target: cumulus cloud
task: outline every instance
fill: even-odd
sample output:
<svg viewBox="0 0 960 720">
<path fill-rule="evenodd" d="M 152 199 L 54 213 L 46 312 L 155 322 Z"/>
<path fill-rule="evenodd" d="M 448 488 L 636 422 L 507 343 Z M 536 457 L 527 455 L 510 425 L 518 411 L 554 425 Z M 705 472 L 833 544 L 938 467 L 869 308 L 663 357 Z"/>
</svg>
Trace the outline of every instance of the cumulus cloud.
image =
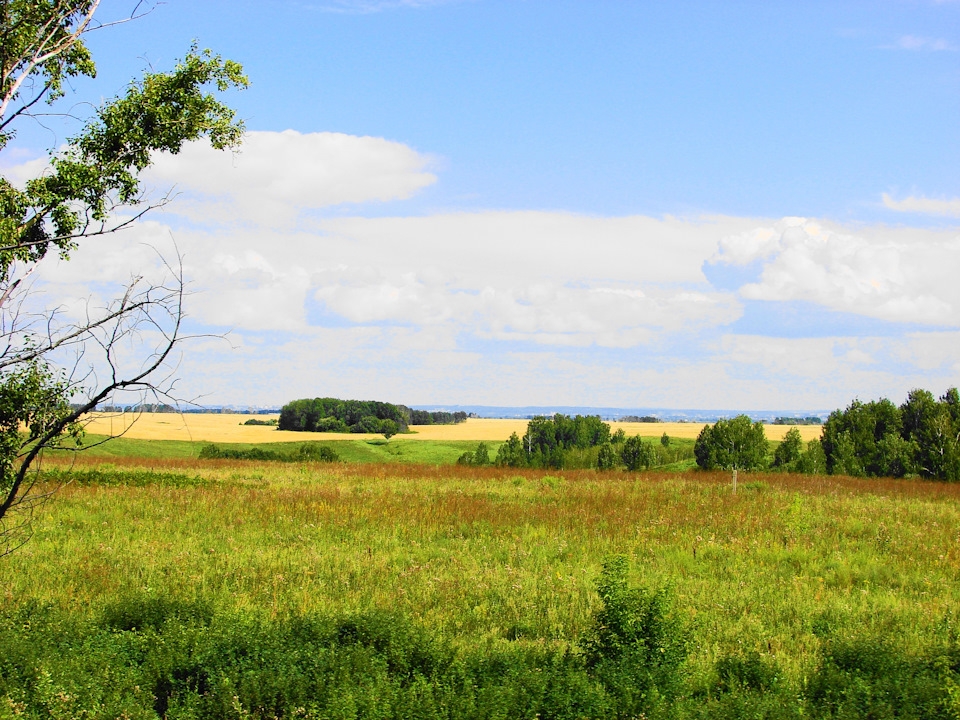
<svg viewBox="0 0 960 720">
<path fill-rule="evenodd" d="M 301 212 L 349 203 L 380 202 L 407 198 L 436 181 L 436 176 L 428 171 L 434 160 L 403 144 L 385 139 L 324 132 L 302 134 L 291 129 L 280 132 L 248 132 L 239 150 L 231 153 L 213 149 L 206 140 L 187 144 L 179 154 L 160 153 L 144 178 L 163 189 L 173 184 L 181 194 L 169 209 L 198 221 L 225 223 L 240 220 L 271 226 L 290 226 Z"/>
<path fill-rule="evenodd" d="M 355 322 L 363 323 L 389 321 L 422 324 L 454 323 L 484 338 L 499 340 L 524 340 L 551 345 L 630 347 L 652 341 L 659 333 L 680 328 L 690 331 L 703 326 L 729 323 L 739 315 L 739 306 L 730 295 L 651 286 L 645 289 L 602 286 L 574 286 L 541 282 L 517 287 L 496 287 L 490 284 L 476 291 L 426 282 L 409 273 L 393 279 L 384 276 L 356 281 L 334 281 L 323 284 L 314 295 L 332 311 Z"/>
<path fill-rule="evenodd" d="M 690 221 L 641 217 L 605 218 L 546 212 L 478 212 L 415 218 L 344 218 L 314 222 L 311 231 L 262 228 L 211 231 L 169 228 L 152 220 L 101 242 L 85 243 L 68 263 L 52 264 L 41 273 L 48 282 L 81 288 L 92 276 L 122 284 L 127 268 L 159 263 L 151 246 L 183 256 L 184 272 L 196 293 L 190 297 L 190 317 L 208 325 L 254 331 L 277 330 L 311 333 L 317 326 L 360 325 L 404 325 L 425 328 L 446 327 L 485 340 L 521 340 L 550 345 L 630 347 L 652 343 L 663 335 L 730 323 L 740 315 L 740 302 L 729 292 L 715 292 L 703 278 L 701 264 L 715 251 L 718 235 L 745 230 L 748 221 L 724 217 Z"/>
<path fill-rule="evenodd" d="M 902 212 L 917 213 L 955 217 L 960 217 L 960 198 L 938 199 L 910 196 L 902 200 L 895 200 L 888 193 L 883 193 L 882 198 L 884 206 L 891 210 Z"/>
<path fill-rule="evenodd" d="M 960 266 L 960 236 L 955 232 L 878 228 L 845 232 L 822 223 L 799 218 L 787 218 L 774 225 L 724 238 L 710 262 L 743 265 L 757 260 L 763 263 L 759 282 L 745 284 L 739 291 L 742 297 L 755 300 L 807 300 L 834 309 L 892 321 L 954 326 L 960 324 L 960 289 L 954 278 L 955 268 Z"/>
</svg>

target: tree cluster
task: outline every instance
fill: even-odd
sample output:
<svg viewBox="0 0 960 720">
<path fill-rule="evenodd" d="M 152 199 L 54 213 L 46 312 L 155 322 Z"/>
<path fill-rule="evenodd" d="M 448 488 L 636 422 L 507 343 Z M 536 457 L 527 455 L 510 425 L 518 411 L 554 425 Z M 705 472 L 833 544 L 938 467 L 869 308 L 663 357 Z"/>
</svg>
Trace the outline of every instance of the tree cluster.
<svg viewBox="0 0 960 720">
<path fill-rule="evenodd" d="M 776 425 L 791 425 L 795 426 L 804 425 L 818 425 L 822 424 L 822 418 L 815 416 L 810 416 L 806 417 L 776 417 L 771 424 Z"/>
<path fill-rule="evenodd" d="M 409 410 L 405 407 L 377 401 L 342 400 L 334 398 L 297 399 L 285 405 L 281 410 L 277 429 L 283 430 L 313 432 L 342 432 L 383 434 L 388 437 L 407 429 Z"/>
<path fill-rule="evenodd" d="M 937 400 L 928 390 L 916 389 L 910 392 L 905 402 L 898 407 L 887 399 L 864 403 L 856 399 L 844 410 L 833 411 L 824 426 L 822 440 L 827 473 L 857 476 L 878 476 L 901 477 L 908 475 L 952 481 L 960 480 L 960 397 L 956 388 L 951 388 Z"/>
<path fill-rule="evenodd" d="M 682 453 L 681 449 L 671 447 L 669 437 L 664 434 L 658 443 L 644 440 L 639 436 L 627 437 L 622 428 L 612 433 L 609 425 L 596 416 L 570 416 L 558 414 L 551 417 L 538 416 L 531 419 L 522 438 L 515 433 L 499 448 L 495 461 L 498 466 L 544 468 L 594 467 L 601 470 L 623 468 L 634 471 L 648 468 L 679 460 Z"/>
<path fill-rule="evenodd" d="M 258 447 L 246 449 L 224 448 L 212 443 L 204 446 L 198 455 L 199 459 L 219 459 L 288 462 L 340 462 L 340 456 L 329 446 L 312 443 L 305 443 L 294 450 L 286 451 L 274 449 L 265 449 Z"/>
<path fill-rule="evenodd" d="M 489 450 L 485 442 L 480 442 L 474 451 L 468 451 L 463 453 L 457 460 L 457 465 L 470 466 L 483 466 L 490 465 L 492 461 L 489 455 Z"/>
<path fill-rule="evenodd" d="M 721 419 L 713 425 L 705 425 L 694 446 L 694 454 L 699 467 L 710 470 L 724 469 L 757 470 L 770 469 L 814 474 L 825 472 L 826 464 L 822 447 L 819 440 L 810 441 L 805 448 L 799 431 L 795 426 L 788 431 L 783 440 L 776 448 L 771 463 L 768 453 L 769 446 L 762 423 L 752 421 L 746 414 L 730 419 Z"/>
<path fill-rule="evenodd" d="M 528 422 L 527 430 L 522 440 L 514 433 L 500 449 L 496 461 L 498 465 L 516 467 L 541 467 L 564 468 L 566 455 L 571 451 L 587 449 L 600 446 L 611 441 L 610 425 L 605 423 L 597 416 L 569 416 L 557 413 L 553 417 L 536 416 Z"/>
<path fill-rule="evenodd" d="M 451 424 L 458 424 L 466 421 L 468 417 L 467 413 L 463 411 L 450 412 L 442 411 L 413 410 L 400 406 L 408 410 L 409 415 L 408 425 L 428 425 Z"/>
<path fill-rule="evenodd" d="M 658 423 L 662 421 L 654 416 L 640 416 L 628 415 L 620 418 L 620 422 L 639 423 Z"/>
</svg>

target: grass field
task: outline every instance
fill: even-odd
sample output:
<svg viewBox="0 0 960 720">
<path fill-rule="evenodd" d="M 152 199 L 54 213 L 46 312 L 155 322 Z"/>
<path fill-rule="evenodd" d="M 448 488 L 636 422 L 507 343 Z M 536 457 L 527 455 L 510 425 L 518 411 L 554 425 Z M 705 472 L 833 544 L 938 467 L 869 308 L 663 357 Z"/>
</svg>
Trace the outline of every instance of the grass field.
<svg viewBox="0 0 960 720">
<path fill-rule="evenodd" d="M 70 470 L 72 481 L 35 518 L 35 534 L 27 546 L 0 562 L 0 580 L 7 612 L 39 602 L 75 618 L 96 617 L 101 608 L 133 598 L 206 604 L 224 618 L 260 617 L 271 623 L 294 617 L 337 617 L 380 610 L 396 613 L 466 656 L 575 651 L 601 605 L 595 586 L 604 560 L 618 554 L 630 558 L 632 582 L 644 588 L 668 588 L 672 611 L 689 635 L 689 656 L 683 676 L 690 708 L 707 701 L 725 658 L 746 658 L 777 670 L 778 708 L 798 699 L 830 643 L 865 641 L 909 655 L 957 642 L 960 598 L 960 486 L 938 483 L 741 473 L 739 493 L 732 494 L 727 473 L 561 472 L 391 464 L 327 465 L 119 458 L 111 462 L 81 453 Z"/>
<path fill-rule="evenodd" d="M 458 466 L 455 459 L 484 439 L 493 454 L 507 434 L 525 430 L 525 421 L 474 420 L 393 437 L 291 433 L 241 424 L 249 415 L 144 416 L 122 436 L 81 453 L 51 452 L 44 457 L 45 483 L 61 489 L 34 516 L 32 539 L 0 564 L 0 718 L 324 718 L 565 719 L 602 718 L 960 718 L 960 484 L 741 472 L 736 494 L 726 472 L 547 470 Z M 197 459 L 208 441 L 236 450 L 267 446 L 288 453 L 317 440 L 336 450 L 345 463 Z M 687 456 L 700 425 L 623 425 L 627 434 L 671 435 Z M 767 435 L 777 438 L 788 428 L 773 426 Z"/>
<path fill-rule="evenodd" d="M 122 434 L 130 439 L 259 444 L 275 442 L 300 442 L 312 440 L 356 440 L 357 434 L 283 432 L 271 427 L 242 424 L 249 419 L 267 420 L 278 416 L 201 413 L 180 415 L 162 413 L 124 414 L 100 413 L 90 415 L 86 420 L 88 432 L 102 436 Z M 450 425 L 412 426 L 413 432 L 395 436 L 397 440 L 468 441 L 504 441 L 514 432 L 521 436 L 526 432 L 527 420 L 470 418 L 464 423 Z M 689 439 L 696 438 L 704 425 L 696 423 L 626 423 L 612 422 L 611 426 L 614 431 L 622 427 L 628 436 L 659 437 L 664 433 L 672 437 Z M 767 425 L 765 431 L 769 440 L 781 441 L 789 426 Z M 804 441 L 820 437 L 821 426 L 799 426 Z"/>
</svg>

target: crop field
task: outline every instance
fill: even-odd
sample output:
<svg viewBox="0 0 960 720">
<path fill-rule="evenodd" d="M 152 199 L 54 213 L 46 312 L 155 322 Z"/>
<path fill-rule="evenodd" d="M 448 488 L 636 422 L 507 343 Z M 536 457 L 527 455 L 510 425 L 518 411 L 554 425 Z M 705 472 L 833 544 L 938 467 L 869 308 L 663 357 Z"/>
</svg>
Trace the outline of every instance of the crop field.
<svg viewBox="0 0 960 720">
<path fill-rule="evenodd" d="M 43 625 L 30 608 L 56 608 L 57 623 L 88 622 L 87 635 L 107 621 L 115 638 L 119 625 L 138 633 L 136 622 L 115 619 L 133 607 L 208 608 L 212 618 L 198 631 L 157 624 L 184 653 L 197 653 L 201 637 L 233 627 L 302 627 L 305 618 L 375 617 L 385 611 L 462 658 L 509 658 L 544 669 L 545 658 L 577 657 L 604 604 L 596 589 L 604 563 L 618 555 L 628 559 L 630 584 L 650 592 L 662 590 L 686 652 L 679 693 L 663 713 L 663 717 L 733 717 L 752 706 L 760 717 L 809 717 L 810 677 L 821 677 L 831 648 L 869 647 L 905 663 L 943 651 L 936 677 L 948 694 L 936 701 L 945 718 L 960 707 L 950 704 L 951 663 L 960 625 L 960 486 L 942 483 L 743 473 L 734 495 L 728 473 L 647 473 L 527 470 L 391 464 L 283 464 L 225 460 L 102 458 L 82 455 L 45 464 L 53 479 L 71 480 L 36 516 L 30 543 L 0 562 L 0 586 L 8 619 L 0 650 L 10 656 L 10 632 Z M 244 701 L 245 711 L 216 717 L 294 717 Z M 739 667 L 741 687 L 723 689 L 724 668 Z M 67 697 L 87 696 L 53 672 Z M 231 696 L 247 698 L 238 679 Z M 359 717 L 318 711 L 312 717 Z M 498 717 L 489 708 L 468 717 Z"/>
<path fill-rule="evenodd" d="M 95 413 L 85 419 L 88 432 L 102 436 L 122 434 L 132 439 L 261 444 L 275 442 L 300 442 L 312 440 L 350 440 L 358 438 L 358 434 L 340 433 L 311 433 L 280 431 L 273 427 L 242 424 L 249 419 L 265 420 L 276 419 L 276 415 L 258 415 L 207 413 L 174 414 L 170 413 L 119 414 L 111 413 Z M 470 418 L 464 424 L 413 426 L 412 432 L 394 436 L 398 440 L 471 441 L 504 441 L 514 432 L 521 436 L 526 432 L 527 421 L 516 419 L 486 419 Z M 695 439 L 704 425 L 697 423 L 629 423 L 611 422 L 613 432 L 622 427 L 628 436 L 659 437 L 664 433 L 676 438 Z M 790 426 L 766 425 L 765 431 L 769 440 L 780 441 Z M 822 426 L 799 426 L 804 441 L 820 437 Z"/>
</svg>

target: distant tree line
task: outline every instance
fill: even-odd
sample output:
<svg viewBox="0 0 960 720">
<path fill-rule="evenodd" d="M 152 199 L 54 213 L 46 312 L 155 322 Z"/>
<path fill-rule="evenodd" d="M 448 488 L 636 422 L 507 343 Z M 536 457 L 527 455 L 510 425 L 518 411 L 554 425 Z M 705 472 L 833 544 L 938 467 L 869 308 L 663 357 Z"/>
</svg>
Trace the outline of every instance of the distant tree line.
<svg viewBox="0 0 960 720">
<path fill-rule="evenodd" d="M 658 423 L 662 421 L 657 417 L 648 415 L 642 416 L 627 415 L 620 418 L 619 422 L 640 423 Z"/>
<path fill-rule="evenodd" d="M 128 412 L 137 413 L 179 413 L 180 409 L 174 406 L 168 404 L 154 403 L 145 403 L 141 404 L 124 406 L 118 405 L 106 405 L 98 406 L 97 410 L 103 412 L 118 413 Z"/>
<path fill-rule="evenodd" d="M 951 481 L 960 481 L 960 395 L 955 387 L 937 399 L 928 390 L 914 389 L 899 407 L 886 398 L 865 403 L 855 399 L 845 410 L 835 410 L 824 423 L 821 438 L 804 446 L 798 428 L 791 428 L 770 459 L 762 425 L 743 415 L 703 427 L 695 445 L 694 452 L 698 465 L 705 469 L 772 469 L 805 473 L 822 473 L 863 477 L 918 477 Z"/>
<path fill-rule="evenodd" d="M 427 425 L 458 424 L 466 421 L 468 417 L 467 413 L 463 411 L 450 412 L 442 411 L 411 410 L 403 406 L 399 406 L 409 412 L 409 416 L 408 425 Z"/>
<path fill-rule="evenodd" d="M 773 420 L 772 425 L 793 425 L 797 426 L 804 425 L 822 425 L 822 418 L 815 416 L 811 416 L 807 417 L 778 417 Z"/>
</svg>

